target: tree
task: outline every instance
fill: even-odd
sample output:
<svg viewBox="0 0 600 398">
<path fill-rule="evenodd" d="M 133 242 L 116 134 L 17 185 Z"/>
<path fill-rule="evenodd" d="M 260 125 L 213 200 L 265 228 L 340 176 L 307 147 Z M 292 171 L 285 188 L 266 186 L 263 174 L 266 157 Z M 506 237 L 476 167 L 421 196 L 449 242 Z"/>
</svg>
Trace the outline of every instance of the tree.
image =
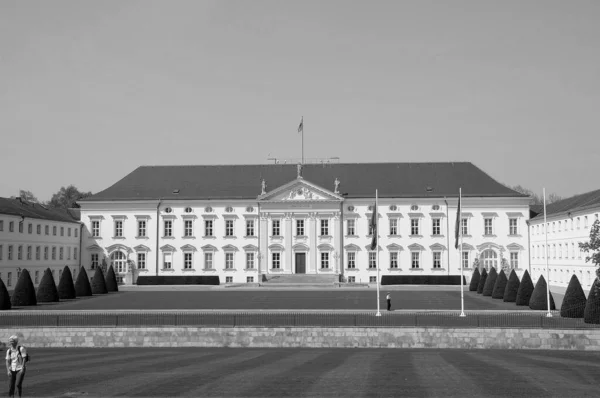
<svg viewBox="0 0 600 398">
<path fill-rule="evenodd" d="M 97 294 L 106 294 L 108 293 L 103 272 L 102 271 L 101 267 L 96 267 L 94 275 L 92 279 L 91 288 L 92 288 L 92 292 L 94 295 Z"/>
<path fill-rule="evenodd" d="M 598 289 L 592 288 L 588 295 L 584 312 L 584 322 L 592 324 L 600 324 L 600 297 Z"/>
<path fill-rule="evenodd" d="M 87 273 L 83 267 L 81 267 L 78 273 L 77 280 L 75 284 L 75 291 L 77 297 L 81 297 L 92 296 L 92 291 L 91 287 Z"/>
<path fill-rule="evenodd" d="M 518 292 L 520 285 L 520 281 L 514 269 L 513 269 L 510 274 L 503 296 L 503 302 L 515 302 L 517 297 Z"/>
<path fill-rule="evenodd" d="M 11 308 L 11 303 L 10 296 L 4 283 L 1 278 L 0 280 L 0 310 L 10 310 Z"/>
<path fill-rule="evenodd" d="M 561 317 L 570 318 L 583 318 L 586 305 L 586 296 L 576 275 L 572 275 L 572 276 L 564 296 L 561 306 L 560 313 Z"/>
<path fill-rule="evenodd" d="M 12 295 L 12 305 L 17 307 L 24 306 L 33 306 L 37 305 L 35 290 L 34 286 L 29 273 L 25 268 L 21 272 L 18 280 Z"/>
<path fill-rule="evenodd" d="M 520 193 L 526 194 L 531 197 L 530 204 L 535 204 L 539 205 L 543 204 L 543 198 L 532 190 L 521 186 L 520 184 L 515 186 L 509 186 L 509 188 Z M 546 203 L 549 204 L 564 199 L 556 193 L 550 193 L 546 199 Z"/>
<path fill-rule="evenodd" d="M 65 265 L 59 282 L 58 289 L 59 298 L 63 300 L 66 299 L 76 299 L 76 292 L 71 272 L 69 267 Z"/>
<path fill-rule="evenodd" d="M 586 262 L 592 262 L 596 267 L 600 267 L 600 220 L 596 220 L 593 224 L 589 234 L 590 239 L 589 242 L 582 243 L 578 244 L 582 252 L 589 253 L 586 257 Z M 599 286 L 599 280 L 597 277 L 594 284 L 597 289 Z"/>
<path fill-rule="evenodd" d="M 19 197 L 24 200 L 29 202 L 36 203 L 40 203 L 36 196 L 30 191 L 26 190 L 19 190 Z M 13 196 L 9 197 L 12 199 L 16 199 L 18 197 Z"/>
<path fill-rule="evenodd" d="M 91 196 L 93 194 L 90 192 L 82 192 L 77 189 L 74 185 L 70 185 L 66 187 L 62 187 L 59 191 L 53 195 L 49 203 L 50 206 L 56 208 L 68 209 L 71 208 L 77 208 L 81 207 L 75 202 L 81 199 Z"/>
<path fill-rule="evenodd" d="M 503 298 L 505 289 L 508 281 L 505 273 L 503 269 L 499 273 L 493 288 L 492 294 L 492 298 L 497 299 L 501 299 Z"/>
<path fill-rule="evenodd" d="M 548 310 L 548 291 L 547 284 L 543 275 L 540 275 L 529 301 L 529 307 L 533 310 Z M 550 306 L 550 310 L 554 310 L 556 309 L 554 300 L 551 292 L 549 292 Z"/>
<path fill-rule="evenodd" d="M 531 296 L 533 292 L 534 288 L 531 278 L 527 270 L 526 269 L 521 280 L 517 294 L 516 301 L 516 306 L 528 306 Z"/>
<path fill-rule="evenodd" d="M 118 285 L 115 273 L 112 265 L 110 265 L 110 266 L 107 273 L 106 274 L 105 280 L 106 286 L 108 292 L 117 292 L 118 290 Z"/>
<path fill-rule="evenodd" d="M 478 268 L 475 268 L 473 272 L 473 274 L 471 278 L 469 287 L 469 291 L 477 291 L 477 287 L 480 279 L 480 274 Z"/>
<path fill-rule="evenodd" d="M 498 274 L 495 268 L 496 267 L 491 267 L 491 268 L 482 291 L 482 295 L 485 296 L 491 296 L 493 291 L 493 288 L 495 284 Z"/>
<path fill-rule="evenodd" d="M 482 294 L 487 277 L 488 276 L 487 271 L 484 267 L 480 275 L 480 278 L 478 283 L 477 292 L 478 294 Z"/>
<path fill-rule="evenodd" d="M 42 279 L 38 287 L 36 297 L 38 302 L 59 302 L 59 296 L 57 288 L 50 268 L 47 268 L 44 272 Z"/>
</svg>

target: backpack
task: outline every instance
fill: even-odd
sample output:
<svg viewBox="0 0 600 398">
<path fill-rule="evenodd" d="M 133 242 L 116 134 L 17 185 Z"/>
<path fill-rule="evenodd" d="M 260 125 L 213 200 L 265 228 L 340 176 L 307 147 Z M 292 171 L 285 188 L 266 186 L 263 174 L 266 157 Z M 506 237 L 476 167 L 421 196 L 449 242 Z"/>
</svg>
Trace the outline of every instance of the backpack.
<svg viewBox="0 0 600 398">
<path fill-rule="evenodd" d="M 27 353 L 26 357 L 25 357 L 23 362 L 24 364 L 29 362 L 31 359 L 31 357 L 29 353 Z M 17 355 L 22 357 L 23 358 L 21 354 L 21 350 L 22 346 L 18 345 L 20 346 L 17 346 L 17 351 L 18 351 Z M 10 355 L 10 349 L 9 347 L 7 354 Z"/>
</svg>

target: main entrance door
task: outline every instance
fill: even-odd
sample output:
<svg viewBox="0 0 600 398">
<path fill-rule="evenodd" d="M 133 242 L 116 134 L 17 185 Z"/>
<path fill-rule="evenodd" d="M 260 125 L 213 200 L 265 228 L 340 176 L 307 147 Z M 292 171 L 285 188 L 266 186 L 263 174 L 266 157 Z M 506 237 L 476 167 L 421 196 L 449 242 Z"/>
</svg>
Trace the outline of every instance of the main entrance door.
<svg viewBox="0 0 600 398">
<path fill-rule="evenodd" d="M 295 253 L 295 273 L 298 274 L 305 274 L 306 272 L 306 253 Z"/>
</svg>

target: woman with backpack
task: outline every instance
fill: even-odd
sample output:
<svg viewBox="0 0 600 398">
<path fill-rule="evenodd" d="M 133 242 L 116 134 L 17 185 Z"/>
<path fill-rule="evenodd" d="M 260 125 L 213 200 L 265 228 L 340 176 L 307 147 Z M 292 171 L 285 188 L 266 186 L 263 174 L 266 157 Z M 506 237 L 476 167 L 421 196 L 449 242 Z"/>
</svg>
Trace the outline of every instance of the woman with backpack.
<svg viewBox="0 0 600 398">
<path fill-rule="evenodd" d="M 22 397 L 22 385 L 26 370 L 26 364 L 28 360 L 28 356 L 25 347 L 18 345 L 18 336 L 14 335 L 9 338 L 10 347 L 7 351 L 6 356 L 6 364 L 9 381 L 9 397 L 14 397 L 15 389 L 15 385 L 18 391 L 19 397 Z"/>
</svg>

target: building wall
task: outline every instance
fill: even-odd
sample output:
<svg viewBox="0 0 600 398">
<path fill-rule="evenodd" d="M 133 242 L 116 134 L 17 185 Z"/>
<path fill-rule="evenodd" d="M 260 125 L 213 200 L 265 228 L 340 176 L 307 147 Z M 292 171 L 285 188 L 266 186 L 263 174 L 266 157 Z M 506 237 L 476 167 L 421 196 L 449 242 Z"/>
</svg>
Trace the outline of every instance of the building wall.
<svg viewBox="0 0 600 398">
<path fill-rule="evenodd" d="M 546 278 L 546 259 L 548 264 L 549 278 L 551 285 L 567 287 L 572 275 L 577 276 L 583 288 L 587 291 L 595 279 L 595 266 L 590 262 L 585 262 L 586 254 L 579 249 L 579 243 L 589 242 L 589 236 L 592 225 L 597 220 L 600 214 L 600 206 L 597 207 L 553 215 L 547 217 L 548 232 L 547 237 L 547 247 L 543 216 L 530 221 L 530 242 L 532 277 L 534 282 L 543 274 Z"/>
<path fill-rule="evenodd" d="M 0 214 L 0 276 L 9 290 L 14 289 L 21 270 L 28 269 L 34 285 L 38 285 L 46 268 L 50 268 L 53 273 L 57 285 L 64 266 L 69 266 L 75 277 L 77 272 L 81 253 L 80 248 L 80 224 L 75 222 L 72 223 L 37 219 L 4 214 Z M 47 259 L 45 255 L 46 247 L 48 251 Z M 53 248 L 55 252 L 54 259 L 52 256 Z M 19 249 L 22 253 L 19 259 Z M 22 232 L 19 231 L 22 224 Z"/>
</svg>

